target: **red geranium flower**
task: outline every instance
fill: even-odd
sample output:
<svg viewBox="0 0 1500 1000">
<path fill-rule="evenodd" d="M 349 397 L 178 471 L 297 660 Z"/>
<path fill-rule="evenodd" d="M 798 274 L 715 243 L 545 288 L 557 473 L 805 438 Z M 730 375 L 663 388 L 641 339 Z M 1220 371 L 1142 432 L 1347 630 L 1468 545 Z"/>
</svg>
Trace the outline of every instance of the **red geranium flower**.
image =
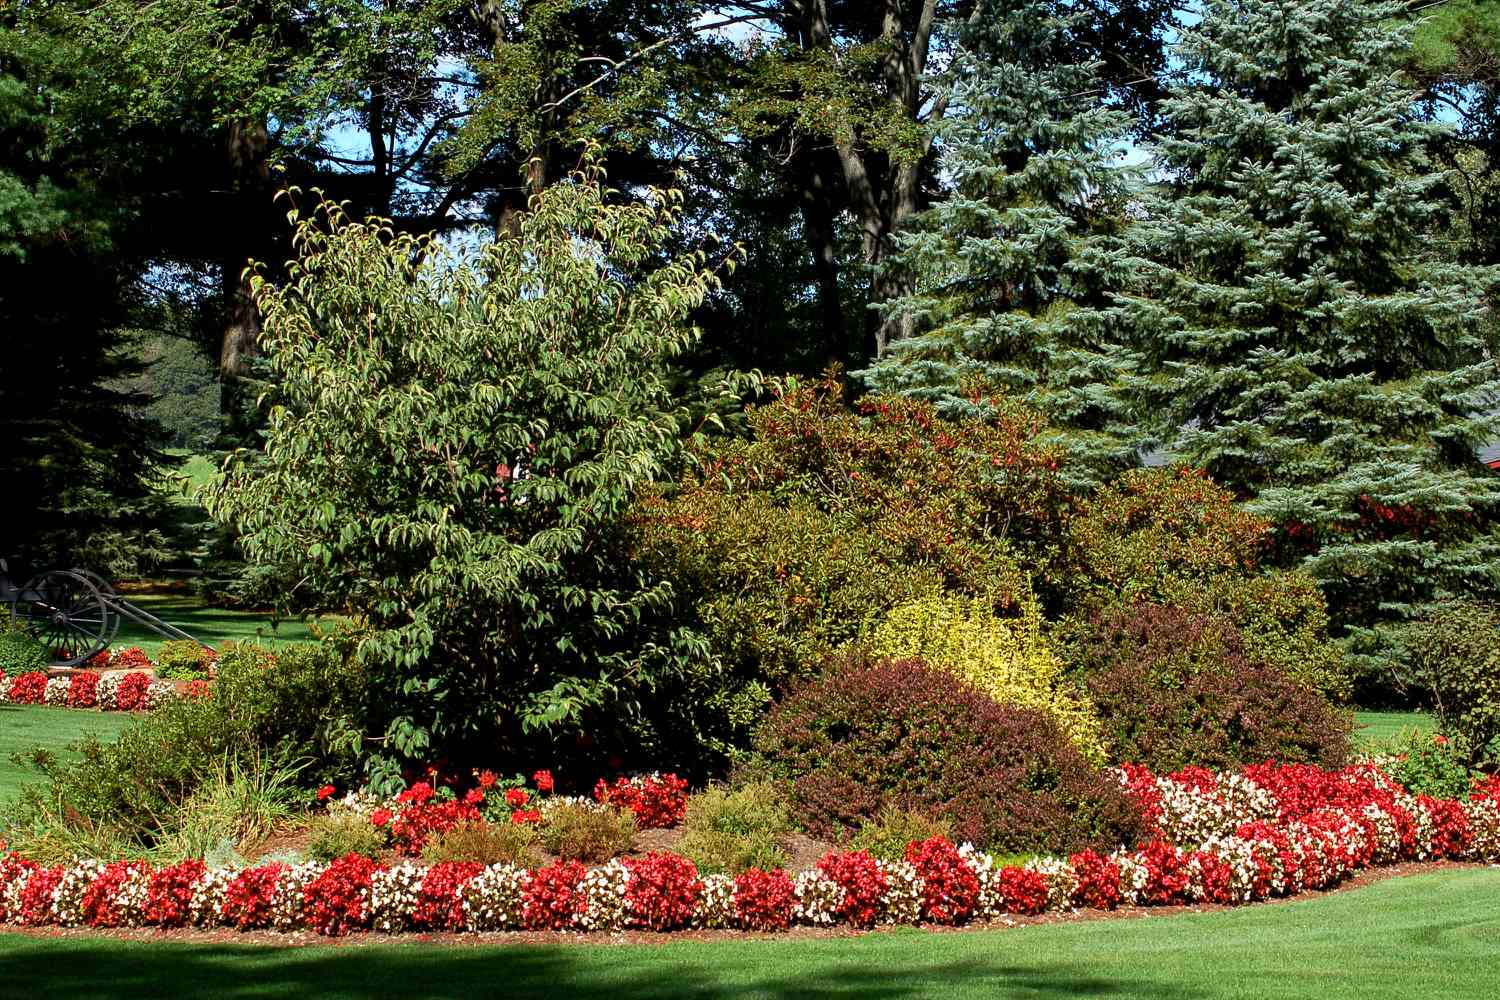
<svg viewBox="0 0 1500 1000">
<path fill-rule="evenodd" d="M 481 788 L 487 790 L 493 787 L 496 783 L 498 779 L 496 774 L 492 771 L 488 770 L 484 770 L 478 773 L 478 783 Z"/>
<path fill-rule="evenodd" d="M 515 808 L 519 808 L 526 805 L 529 800 L 529 795 L 524 789 L 518 788 L 512 788 L 506 791 L 506 800 L 509 805 Z"/>
<path fill-rule="evenodd" d="M 382 808 L 377 808 L 372 812 L 370 817 L 372 824 L 378 827 L 384 827 L 389 823 L 392 818 L 392 814 L 388 809 Z"/>
<path fill-rule="evenodd" d="M 553 776 L 549 770 L 543 769 L 534 773 L 533 777 L 533 781 L 539 791 L 546 794 L 550 794 L 554 789 L 555 785 Z"/>
<path fill-rule="evenodd" d="M 321 802 L 326 800 L 335 794 L 335 787 L 331 784 L 326 784 L 319 789 L 317 793 L 317 799 Z"/>
</svg>

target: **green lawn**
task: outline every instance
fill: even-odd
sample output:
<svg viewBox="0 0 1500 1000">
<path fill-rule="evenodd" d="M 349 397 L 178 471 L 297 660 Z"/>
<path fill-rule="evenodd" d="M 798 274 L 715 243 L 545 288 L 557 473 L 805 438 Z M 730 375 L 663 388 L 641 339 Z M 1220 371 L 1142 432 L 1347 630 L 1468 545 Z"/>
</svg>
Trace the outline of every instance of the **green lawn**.
<svg viewBox="0 0 1500 1000">
<path fill-rule="evenodd" d="M 1362 711 L 1356 713 L 1355 741 L 1363 747 L 1385 746 L 1391 743 L 1404 729 L 1415 729 L 1425 732 L 1431 732 L 1435 729 L 1432 717 L 1425 713 L 1409 712 L 1370 712 Z"/>
<path fill-rule="evenodd" d="M 216 647 L 226 640 L 260 639 L 272 645 L 287 641 L 299 641 L 311 638 L 310 628 L 304 622 L 283 620 L 274 624 L 270 616 L 263 612 L 249 612 L 210 607 L 192 596 L 168 594 L 121 594 L 126 600 L 166 622 L 184 630 L 197 639 Z M 164 638 L 126 618 L 113 644 L 115 649 L 137 644 L 154 658 Z"/>
<path fill-rule="evenodd" d="M 1288 998 L 1441 1000 L 1495 995 L 1500 952 L 1500 869 L 1447 871 L 1399 879 L 1330 897 L 1209 914 L 1036 926 L 1012 930 L 945 933 L 907 929 L 828 939 L 666 940 L 662 944 L 444 947 L 423 943 L 281 948 L 248 945 L 122 941 L 88 936 L 48 937 L 0 935 L 0 979 L 10 996 L 88 996 L 96 1000 L 156 997 L 274 998 L 453 997 L 599 997 L 615 1000 L 686 997 L 749 1000 L 753 998 L 939 998 L 965 1000 L 984 998 Z"/>
<path fill-rule="evenodd" d="M 0 704 L 0 805 L 12 799 L 22 783 L 36 776 L 34 771 L 11 760 L 11 754 L 44 745 L 63 758 L 67 757 L 66 746 L 90 733 L 104 739 L 112 737 L 122 729 L 130 717 L 125 713 L 109 713 L 41 706 L 24 706 Z"/>
</svg>

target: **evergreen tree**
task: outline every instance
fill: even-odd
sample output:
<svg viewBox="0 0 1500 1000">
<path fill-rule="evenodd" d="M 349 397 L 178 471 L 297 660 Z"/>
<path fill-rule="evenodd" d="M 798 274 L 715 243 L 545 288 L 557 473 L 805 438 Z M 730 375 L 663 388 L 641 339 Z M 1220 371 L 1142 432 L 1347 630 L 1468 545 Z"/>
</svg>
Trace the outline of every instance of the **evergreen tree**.
<svg viewBox="0 0 1500 1000">
<path fill-rule="evenodd" d="M 1333 619 L 1366 669 L 1394 655 L 1393 628 L 1434 601 L 1453 594 L 1493 592 L 1500 583 L 1500 479 L 1476 462 L 1476 448 L 1496 436 L 1500 382 L 1491 299 L 1495 270 L 1445 262 L 1423 238 L 1438 215 L 1441 177 L 1425 158 L 1442 127 L 1420 121 L 1397 70 L 1408 36 L 1395 20 L 1399 4 L 1342 0 L 1206 0 L 1202 21 L 1182 37 L 1182 80 L 1163 107 L 1166 128 L 1157 152 L 1158 184 L 1130 238 L 1137 283 L 1115 314 L 1138 335 L 1147 366 L 1131 383 L 1141 414 L 1175 458 L 1205 468 L 1275 524 L 1278 555 L 1309 570 L 1323 585 Z"/>
<path fill-rule="evenodd" d="M 1123 281 L 1117 244 L 1134 175 L 1120 161 L 1131 117 L 1103 105 L 1097 66 L 1069 61 L 1072 20 L 1054 14 L 1056 4 L 1027 0 L 980 19 L 966 30 L 948 82 L 951 104 L 960 109 L 942 126 L 943 169 L 954 191 L 919 217 L 889 265 L 911 273 L 916 291 L 886 307 L 911 317 L 924 334 L 897 346 L 893 357 L 863 373 L 872 389 L 931 398 L 948 414 L 977 414 L 962 386 L 976 377 L 1017 395 L 1047 416 L 1076 458 L 1071 468 L 1096 475 L 1132 463 L 1136 445 L 1115 387 L 1132 364 L 1131 354 L 1110 338 L 1107 293 Z"/>
</svg>

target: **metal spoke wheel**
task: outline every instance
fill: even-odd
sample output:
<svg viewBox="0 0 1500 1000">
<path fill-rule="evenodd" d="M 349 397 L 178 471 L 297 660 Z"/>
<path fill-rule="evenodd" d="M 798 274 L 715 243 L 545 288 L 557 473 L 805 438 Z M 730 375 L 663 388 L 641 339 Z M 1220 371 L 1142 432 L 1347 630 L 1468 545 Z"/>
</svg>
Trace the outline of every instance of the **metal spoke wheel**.
<svg viewBox="0 0 1500 1000">
<path fill-rule="evenodd" d="M 68 667 L 78 666 L 108 646 L 119 626 L 119 616 L 112 611 L 105 596 L 88 576 L 72 570 L 54 570 L 34 578 L 17 592 L 11 610 L 13 622 L 25 628 L 48 647 L 54 666 Z"/>
</svg>

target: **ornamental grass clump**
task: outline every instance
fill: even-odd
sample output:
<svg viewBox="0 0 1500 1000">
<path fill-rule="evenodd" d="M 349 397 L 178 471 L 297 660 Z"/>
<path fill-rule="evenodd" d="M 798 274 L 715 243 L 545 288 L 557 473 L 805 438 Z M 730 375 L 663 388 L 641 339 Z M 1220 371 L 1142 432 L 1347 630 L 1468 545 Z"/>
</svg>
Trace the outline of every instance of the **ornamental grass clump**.
<svg viewBox="0 0 1500 1000">
<path fill-rule="evenodd" d="M 889 805 L 951 817 L 953 837 L 1001 852 L 1108 849 L 1132 843 L 1141 829 L 1141 816 L 1116 783 L 1073 748 L 1051 717 L 1034 709 L 1000 705 L 973 687 L 920 661 L 874 661 L 853 655 L 831 664 L 827 672 L 781 701 L 757 731 L 755 747 L 770 775 L 789 783 L 789 802 L 795 819 L 817 836 L 841 840 Z"/>
<path fill-rule="evenodd" d="M 771 782 L 747 782 L 735 788 L 714 785 L 688 799 L 683 824 L 684 834 L 676 849 L 694 862 L 700 871 L 739 874 L 753 868 L 768 870 L 784 865 L 789 857 L 780 840 L 791 830 L 791 819 L 781 793 Z"/>
</svg>

